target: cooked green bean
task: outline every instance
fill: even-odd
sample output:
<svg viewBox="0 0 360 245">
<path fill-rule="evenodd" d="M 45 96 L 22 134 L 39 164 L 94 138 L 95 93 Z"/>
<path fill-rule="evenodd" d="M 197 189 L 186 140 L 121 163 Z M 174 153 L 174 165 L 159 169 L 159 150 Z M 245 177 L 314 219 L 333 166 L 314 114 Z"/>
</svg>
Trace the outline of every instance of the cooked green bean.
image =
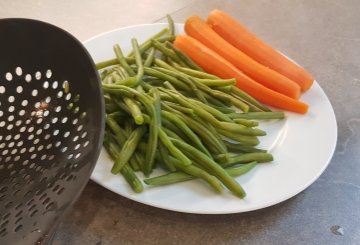
<svg viewBox="0 0 360 245">
<path fill-rule="evenodd" d="M 150 48 L 150 50 L 147 56 L 145 61 L 144 62 L 144 67 L 151 67 L 152 63 L 153 64 L 155 57 L 155 50 L 154 48 Z"/>
<path fill-rule="evenodd" d="M 257 152 L 253 152 L 255 153 L 248 153 L 240 154 L 236 156 L 232 157 L 229 158 L 227 162 L 220 164 L 224 167 L 228 167 L 241 163 L 248 163 L 254 161 L 260 163 L 273 161 L 273 157 L 271 154 L 267 153 Z"/>
<path fill-rule="evenodd" d="M 134 51 L 135 60 L 136 60 L 137 71 L 136 78 L 136 83 L 132 85 L 134 86 L 137 86 L 142 80 L 144 73 L 144 69 L 142 61 L 142 59 L 138 44 L 137 40 L 133 38 L 131 41 L 132 42 L 132 46 Z"/>
<path fill-rule="evenodd" d="M 151 42 L 153 47 L 160 51 L 163 54 L 167 57 L 171 58 L 173 60 L 178 63 L 182 65 L 185 65 L 182 61 L 177 55 L 174 51 L 166 47 L 166 46 L 155 39 L 152 39 Z"/>
<path fill-rule="evenodd" d="M 239 113 L 234 113 L 228 114 L 228 116 L 234 119 L 240 118 L 243 119 L 247 119 L 252 120 L 250 119 L 257 120 L 263 120 L 280 119 L 284 119 L 285 117 L 285 116 L 284 112 L 277 111 L 274 111 L 270 112 L 257 112 Z"/>
<path fill-rule="evenodd" d="M 256 121 L 246 119 L 238 118 L 237 119 L 233 119 L 233 121 L 239 124 L 243 125 L 247 127 L 255 127 L 259 125 L 260 124 Z"/>
<path fill-rule="evenodd" d="M 125 70 L 129 76 L 135 76 L 135 73 L 130 67 L 126 60 L 120 47 L 118 44 L 115 44 L 113 48 L 119 63 Z"/>
<path fill-rule="evenodd" d="M 204 79 L 220 79 L 220 78 L 214 75 L 200 71 L 191 69 L 191 68 L 182 67 L 178 66 L 172 66 L 176 69 L 193 77 Z"/>
<path fill-rule="evenodd" d="M 185 65 L 194 70 L 203 71 L 203 69 L 191 60 L 188 56 L 173 45 L 169 42 L 165 42 L 165 44 L 166 46 L 171 48 L 174 52 L 180 59 Z"/>
<path fill-rule="evenodd" d="M 143 115 L 139 106 L 133 98 L 124 97 L 124 101 L 125 103 L 128 107 L 131 114 L 134 119 L 135 123 L 139 125 L 142 125 L 144 121 Z"/>
<path fill-rule="evenodd" d="M 175 27 L 174 22 L 172 18 L 168 13 L 166 16 L 168 24 L 169 34 L 171 35 L 175 35 Z"/>
<path fill-rule="evenodd" d="M 268 152 L 265 150 L 256 148 L 252 146 L 242 145 L 244 144 L 238 143 L 233 143 L 228 141 L 224 141 L 226 146 L 229 151 L 233 152 L 242 153 L 259 152 Z"/>
<path fill-rule="evenodd" d="M 245 92 L 241 90 L 235 86 L 233 86 L 232 89 L 232 93 L 237 96 L 241 98 L 260 109 L 264 111 L 271 111 L 270 109 L 261 103 L 259 102 L 251 96 Z"/>
<path fill-rule="evenodd" d="M 203 153 L 190 145 L 178 140 L 174 139 L 172 139 L 172 141 L 176 146 L 180 148 L 189 155 L 192 159 L 196 159 L 197 162 L 203 166 L 205 167 L 203 168 L 211 169 L 212 172 L 232 193 L 241 198 L 243 198 L 247 195 L 243 189 L 238 182 L 237 182 L 220 166 L 210 158 L 208 157 Z"/>
</svg>

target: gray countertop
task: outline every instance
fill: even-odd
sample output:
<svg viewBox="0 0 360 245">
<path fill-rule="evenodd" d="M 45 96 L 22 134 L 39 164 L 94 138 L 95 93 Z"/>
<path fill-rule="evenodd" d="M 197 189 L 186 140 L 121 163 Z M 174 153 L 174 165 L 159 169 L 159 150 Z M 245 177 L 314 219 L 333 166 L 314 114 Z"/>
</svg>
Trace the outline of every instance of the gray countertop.
<svg viewBox="0 0 360 245">
<path fill-rule="evenodd" d="M 220 1 L 192 0 L 176 1 L 144 0 L 132 1 L 118 0 L 102 1 L 98 0 L 88 1 L 55 1 L 35 0 L 31 1 L 3 0 L 0 3 L 0 18 L 9 17 L 26 17 L 40 19 L 62 27 L 83 41 L 99 33 L 113 29 L 130 25 L 164 21 L 165 14 L 171 14 L 176 22 L 183 22 L 188 15 L 195 14 L 205 17 L 211 9 L 220 8 L 237 17 L 252 30 L 272 45 L 297 61 L 312 73 L 329 98 L 336 114 L 338 129 L 338 141 L 334 155 L 326 171 L 308 188 L 296 196 L 282 203 L 268 208 L 246 213 L 223 215 L 198 215 L 173 212 L 159 209 L 134 202 L 113 193 L 90 181 L 80 197 L 58 228 L 53 245 L 76 244 L 255 244 L 360 244 L 360 111 L 358 107 L 360 103 L 360 0 L 278 0 L 272 1 L 258 0 Z"/>
</svg>

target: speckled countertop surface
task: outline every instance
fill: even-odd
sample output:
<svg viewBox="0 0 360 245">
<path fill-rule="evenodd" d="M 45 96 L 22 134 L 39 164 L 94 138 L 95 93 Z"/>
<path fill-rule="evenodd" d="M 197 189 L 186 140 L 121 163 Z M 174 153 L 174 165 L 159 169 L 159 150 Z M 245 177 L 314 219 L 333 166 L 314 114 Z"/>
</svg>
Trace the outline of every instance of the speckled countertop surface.
<svg viewBox="0 0 360 245">
<path fill-rule="evenodd" d="M 159 209 L 136 203 L 115 194 L 90 181 L 79 199 L 60 225 L 53 241 L 53 245 L 84 244 L 90 245 L 111 244 L 360 244 L 360 86 L 360 1 L 354 0 L 276 0 L 272 1 L 258 0 L 221 1 L 191 0 L 178 1 L 142 0 L 134 1 L 114 0 L 106 1 L 94 0 L 86 1 L 82 0 L 76 1 L 35 0 L 29 1 L 11 0 L 1 0 L 0 5 L 0 18 L 9 17 L 26 17 L 40 19 L 57 25 L 67 30 L 82 41 L 102 32 L 130 25 L 163 21 L 165 14 L 170 13 L 176 21 L 181 22 L 192 13 L 205 17 L 211 9 L 220 8 L 227 11 L 238 18 L 261 37 L 308 69 L 316 78 L 332 103 L 337 118 L 338 128 L 338 141 L 335 153 L 329 166 L 317 181 L 304 191 L 291 199 L 277 205 L 253 212 L 227 215 L 199 215 L 178 213 Z"/>
</svg>

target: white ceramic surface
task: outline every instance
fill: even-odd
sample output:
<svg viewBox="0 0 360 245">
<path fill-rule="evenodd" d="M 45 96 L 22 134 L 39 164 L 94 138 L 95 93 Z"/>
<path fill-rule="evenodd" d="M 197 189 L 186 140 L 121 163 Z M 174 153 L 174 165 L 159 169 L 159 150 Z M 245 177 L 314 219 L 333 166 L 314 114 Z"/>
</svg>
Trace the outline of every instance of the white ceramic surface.
<svg viewBox="0 0 360 245">
<path fill-rule="evenodd" d="M 152 188 L 146 187 L 144 193 L 136 194 L 130 189 L 121 176 L 115 176 L 110 173 L 112 163 L 104 150 L 102 152 L 92 175 L 91 179 L 106 188 L 120 195 L 138 202 L 160 208 L 189 213 L 216 214 L 246 212 L 270 206 L 291 198 L 312 184 L 326 168 L 329 163 L 335 149 L 337 137 L 337 128 L 335 116 L 331 105 L 326 95 L 316 81 L 311 89 L 302 95 L 301 100 L 310 105 L 310 110 L 305 116 L 286 112 L 286 119 L 279 121 L 268 121 L 260 124 L 260 128 L 267 131 L 267 136 L 261 137 L 260 147 L 268 149 L 274 156 L 274 162 L 259 165 L 248 174 L 238 177 L 237 181 L 243 186 L 247 193 L 246 199 L 239 199 L 227 192 L 219 196 L 199 180 L 195 180 L 169 186 Z M 112 48 L 115 43 L 119 44 L 126 53 L 131 47 L 130 39 L 134 37 L 141 41 L 145 40 L 162 28 L 167 24 L 145 24 L 147 25 L 133 26 L 119 29 L 102 34 L 88 40 L 84 44 L 96 63 L 108 59 L 115 58 Z M 182 32 L 183 25 L 178 24 L 176 28 L 178 33 Z M 154 171 L 154 176 L 160 173 Z"/>
</svg>

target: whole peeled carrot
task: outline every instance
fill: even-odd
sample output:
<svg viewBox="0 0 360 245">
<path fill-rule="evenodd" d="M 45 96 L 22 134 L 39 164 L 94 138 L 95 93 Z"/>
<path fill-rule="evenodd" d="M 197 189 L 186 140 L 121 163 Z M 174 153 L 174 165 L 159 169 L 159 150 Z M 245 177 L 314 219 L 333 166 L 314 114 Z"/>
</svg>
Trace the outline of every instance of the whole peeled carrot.
<svg viewBox="0 0 360 245">
<path fill-rule="evenodd" d="M 298 99 L 300 95 L 301 90 L 298 84 L 277 72 L 266 67 L 254 60 L 226 41 L 213 30 L 202 20 L 197 16 L 190 16 L 185 23 L 185 30 L 188 35 L 196 39 L 223 57 L 244 73 L 256 81 L 269 88 L 292 98 Z"/>
<path fill-rule="evenodd" d="M 243 73 L 233 65 L 218 54 L 190 36 L 184 35 L 178 35 L 174 41 L 174 45 L 190 57 L 193 61 L 207 72 L 223 78 L 235 78 L 237 81 L 236 86 L 238 87 L 252 96 L 256 99 L 271 106 L 286 110 L 304 114 L 308 109 L 308 105 L 295 99 L 291 98 L 280 93 L 272 90 L 256 82 Z"/>
<path fill-rule="evenodd" d="M 302 91 L 305 91 L 309 89 L 313 83 L 314 79 L 307 71 L 284 56 L 252 33 L 238 21 L 223 11 L 218 10 L 214 10 L 208 15 L 207 24 L 211 26 L 212 29 L 228 42 L 241 51 L 258 62 L 276 71 L 294 81 L 300 86 Z"/>
</svg>

